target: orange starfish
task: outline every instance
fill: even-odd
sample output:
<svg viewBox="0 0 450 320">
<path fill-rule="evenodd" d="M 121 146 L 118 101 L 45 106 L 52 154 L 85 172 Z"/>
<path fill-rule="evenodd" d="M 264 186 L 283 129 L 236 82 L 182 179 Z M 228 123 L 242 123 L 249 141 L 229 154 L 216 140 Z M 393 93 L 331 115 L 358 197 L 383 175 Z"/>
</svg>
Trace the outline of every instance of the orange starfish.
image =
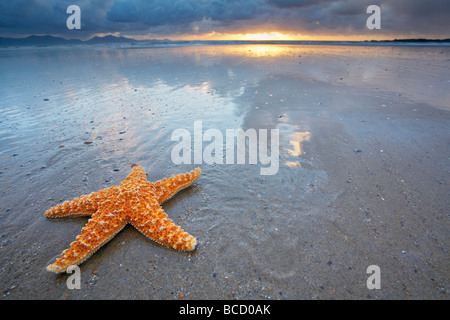
<svg viewBox="0 0 450 320">
<path fill-rule="evenodd" d="M 184 231 L 171 220 L 163 210 L 160 205 L 181 190 L 189 186 L 196 181 L 201 174 L 201 170 L 197 168 L 189 173 L 176 175 L 153 183 L 147 181 L 144 169 L 135 163 L 129 176 L 117 186 L 110 187 L 63 203 L 49 209 L 44 214 L 49 218 L 53 218 L 81 216 L 92 216 L 80 234 L 67 250 L 63 251 L 61 257 L 47 267 L 48 271 L 58 273 L 65 272 L 69 266 L 80 264 L 88 258 L 104 244 L 113 238 L 128 222 L 149 238 L 161 244 L 180 251 L 194 251 L 197 245 L 197 240 Z"/>
</svg>

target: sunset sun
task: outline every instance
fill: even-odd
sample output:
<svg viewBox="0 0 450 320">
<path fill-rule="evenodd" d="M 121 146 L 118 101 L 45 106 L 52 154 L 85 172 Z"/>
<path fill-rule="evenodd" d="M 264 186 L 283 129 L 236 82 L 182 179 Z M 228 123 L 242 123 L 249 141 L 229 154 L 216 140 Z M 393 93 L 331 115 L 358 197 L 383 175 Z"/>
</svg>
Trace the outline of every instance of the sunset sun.
<svg viewBox="0 0 450 320">
<path fill-rule="evenodd" d="M 289 40 L 291 40 L 292 39 L 288 36 L 284 34 L 277 32 L 271 32 L 267 33 L 265 32 L 263 33 L 248 33 L 242 36 L 240 40 L 259 41 Z"/>
</svg>

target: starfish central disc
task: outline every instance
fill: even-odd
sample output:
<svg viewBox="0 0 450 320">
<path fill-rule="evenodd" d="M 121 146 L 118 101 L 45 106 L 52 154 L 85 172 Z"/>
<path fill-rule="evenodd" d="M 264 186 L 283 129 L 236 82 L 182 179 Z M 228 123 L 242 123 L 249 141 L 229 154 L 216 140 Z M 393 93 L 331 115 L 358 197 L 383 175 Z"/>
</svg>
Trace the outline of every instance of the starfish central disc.
<svg viewBox="0 0 450 320">
<path fill-rule="evenodd" d="M 201 170 L 197 168 L 189 173 L 175 175 L 167 179 L 163 179 L 153 183 L 148 182 L 143 167 L 138 165 L 133 165 L 132 170 L 128 177 L 118 185 L 85 195 L 63 203 L 51 208 L 45 212 L 46 217 L 53 218 L 83 216 L 91 216 L 81 233 L 70 245 L 55 262 L 47 267 L 48 271 L 58 273 L 65 272 L 69 266 L 80 264 L 88 258 L 104 244 L 113 238 L 128 222 L 149 238 L 165 246 L 182 251 L 194 251 L 197 245 L 197 240 L 179 227 L 169 218 L 160 205 L 172 197 L 179 191 L 193 184 L 201 174 Z"/>
</svg>

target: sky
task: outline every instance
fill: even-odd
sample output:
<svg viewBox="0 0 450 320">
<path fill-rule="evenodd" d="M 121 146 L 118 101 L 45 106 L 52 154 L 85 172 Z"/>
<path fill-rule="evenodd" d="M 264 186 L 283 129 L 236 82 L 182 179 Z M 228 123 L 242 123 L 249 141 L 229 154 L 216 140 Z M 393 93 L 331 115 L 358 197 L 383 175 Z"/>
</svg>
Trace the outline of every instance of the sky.
<svg viewBox="0 0 450 320">
<path fill-rule="evenodd" d="M 114 35 L 142 39 L 201 40 L 374 40 L 404 38 L 450 38 L 450 0 L 207 0 L 10 0 L 0 0 L 0 37 L 24 37 L 30 35 L 50 35 L 61 36 L 65 38 L 86 40 L 94 36 Z M 65 22 L 71 14 L 65 12 L 70 5 L 80 6 L 81 16 L 81 29 L 68 29 Z M 366 13 L 367 7 L 374 4 L 380 7 L 381 29 L 367 29 L 366 22 L 371 14 Z"/>
</svg>

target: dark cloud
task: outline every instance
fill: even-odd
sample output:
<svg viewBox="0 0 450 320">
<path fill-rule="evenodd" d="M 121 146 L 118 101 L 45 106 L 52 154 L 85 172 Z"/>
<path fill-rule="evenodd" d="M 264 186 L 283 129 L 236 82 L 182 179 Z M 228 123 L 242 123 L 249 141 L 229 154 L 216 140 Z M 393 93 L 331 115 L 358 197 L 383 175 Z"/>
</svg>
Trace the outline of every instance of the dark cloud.
<svg viewBox="0 0 450 320">
<path fill-rule="evenodd" d="M 395 1 L 386 1 L 385 5 L 390 7 L 398 14 L 408 15 L 414 17 L 423 17 L 429 15 L 444 14 L 448 15 L 450 11 L 450 1 L 446 0 L 432 0 L 428 1 L 424 0 L 397 0 Z"/>
<path fill-rule="evenodd" d="M 320 5 L 324 3 L 325 2 L 331 2 L 334 0 L 267 0 L 267 3 L 273 6 L 280 8 L 298 8 L 305 7 L 313 5 Z"/>
<path fill-rule="evenodd" d="M 122 0 L 116 0 L 112 6 L 108 9 L 107 15 L 107 19 L 113 22 L 140 23 L 150 26 L 173 25 L 183 25 L 208 19 L 219 22 L 231 22 L 256 18 L 260 7 L 264 5 L 264 1 L 246 0 L 247 1 L 233 0 L 191 1 L 139 0 L 132 1 Z"/>
<path fill-rule="evenodd" d="M 362 0 L 353 1 L 349 0 L 351 1 L 335 1 L 332 3 L 330 3 L 329 9 L 330 15 L 349 16 L 361 15 L 361 13 L 365 13 L 367 8 L 373 1 L 360 1 Z"/>
<path fill-rule="evenodd" d="M 365 27 L 367 5 L 375 4 L 381 7 L 382 30 L 378 32 L 390 36 L 406 34 L 439 37 L 450 37 L 450 0 L 444 0 L 308 0 L 94 0 L 17 0 L 0 2 L 0 35 L 52 34 L 84 38 L 99 33 L 115 33 L 137 35 L 144 35 L 150 33 L 155 36 L 169 37 L 174 34 L 242 32 L 258 29 L 265 32 L 278 31 L 315 35 L 373 35 Z M 66 8 L 74 3 L 82 9 L 82 29 L 75 31 L 66 29 Z M 265 25 L 268 29 L 262 30 Z"/>
<path fill-rule="evenodd" d="M 48 0 L 44 1 L 34 0 L 18 0 L 14 1 L 0 1 L 0 35 L 52 34 L 76 37 L 80 35 L 81 37 L 100 32 L 108 32 L 112 25 L 105 18 L 107 8 L 112 5 L 113 0 L 98 0 L 94 1 L 84 0 Z M 69 16 L 66 12 L 68 6 L 76 4 L 81 8 L 82 21 L 82 29 L 75 34 L 73 30 L 68 30 L 66 26 L 66 21 Z"/>
<path fill-rule="evenodd" d="M 191 1 L 178 1 L 156 0 L 149 1 L 141 0 L 132 1 L 120 0 L 116 0 L 110 8 L 108 8 L 106 17 L 110 22 L 127 23 L 141 23 L 150 26 L 157 26 L 167 24 L 185 24 L 201 19 L 201 13 L 199 10 L 199 2 Z"/>
</svg>

